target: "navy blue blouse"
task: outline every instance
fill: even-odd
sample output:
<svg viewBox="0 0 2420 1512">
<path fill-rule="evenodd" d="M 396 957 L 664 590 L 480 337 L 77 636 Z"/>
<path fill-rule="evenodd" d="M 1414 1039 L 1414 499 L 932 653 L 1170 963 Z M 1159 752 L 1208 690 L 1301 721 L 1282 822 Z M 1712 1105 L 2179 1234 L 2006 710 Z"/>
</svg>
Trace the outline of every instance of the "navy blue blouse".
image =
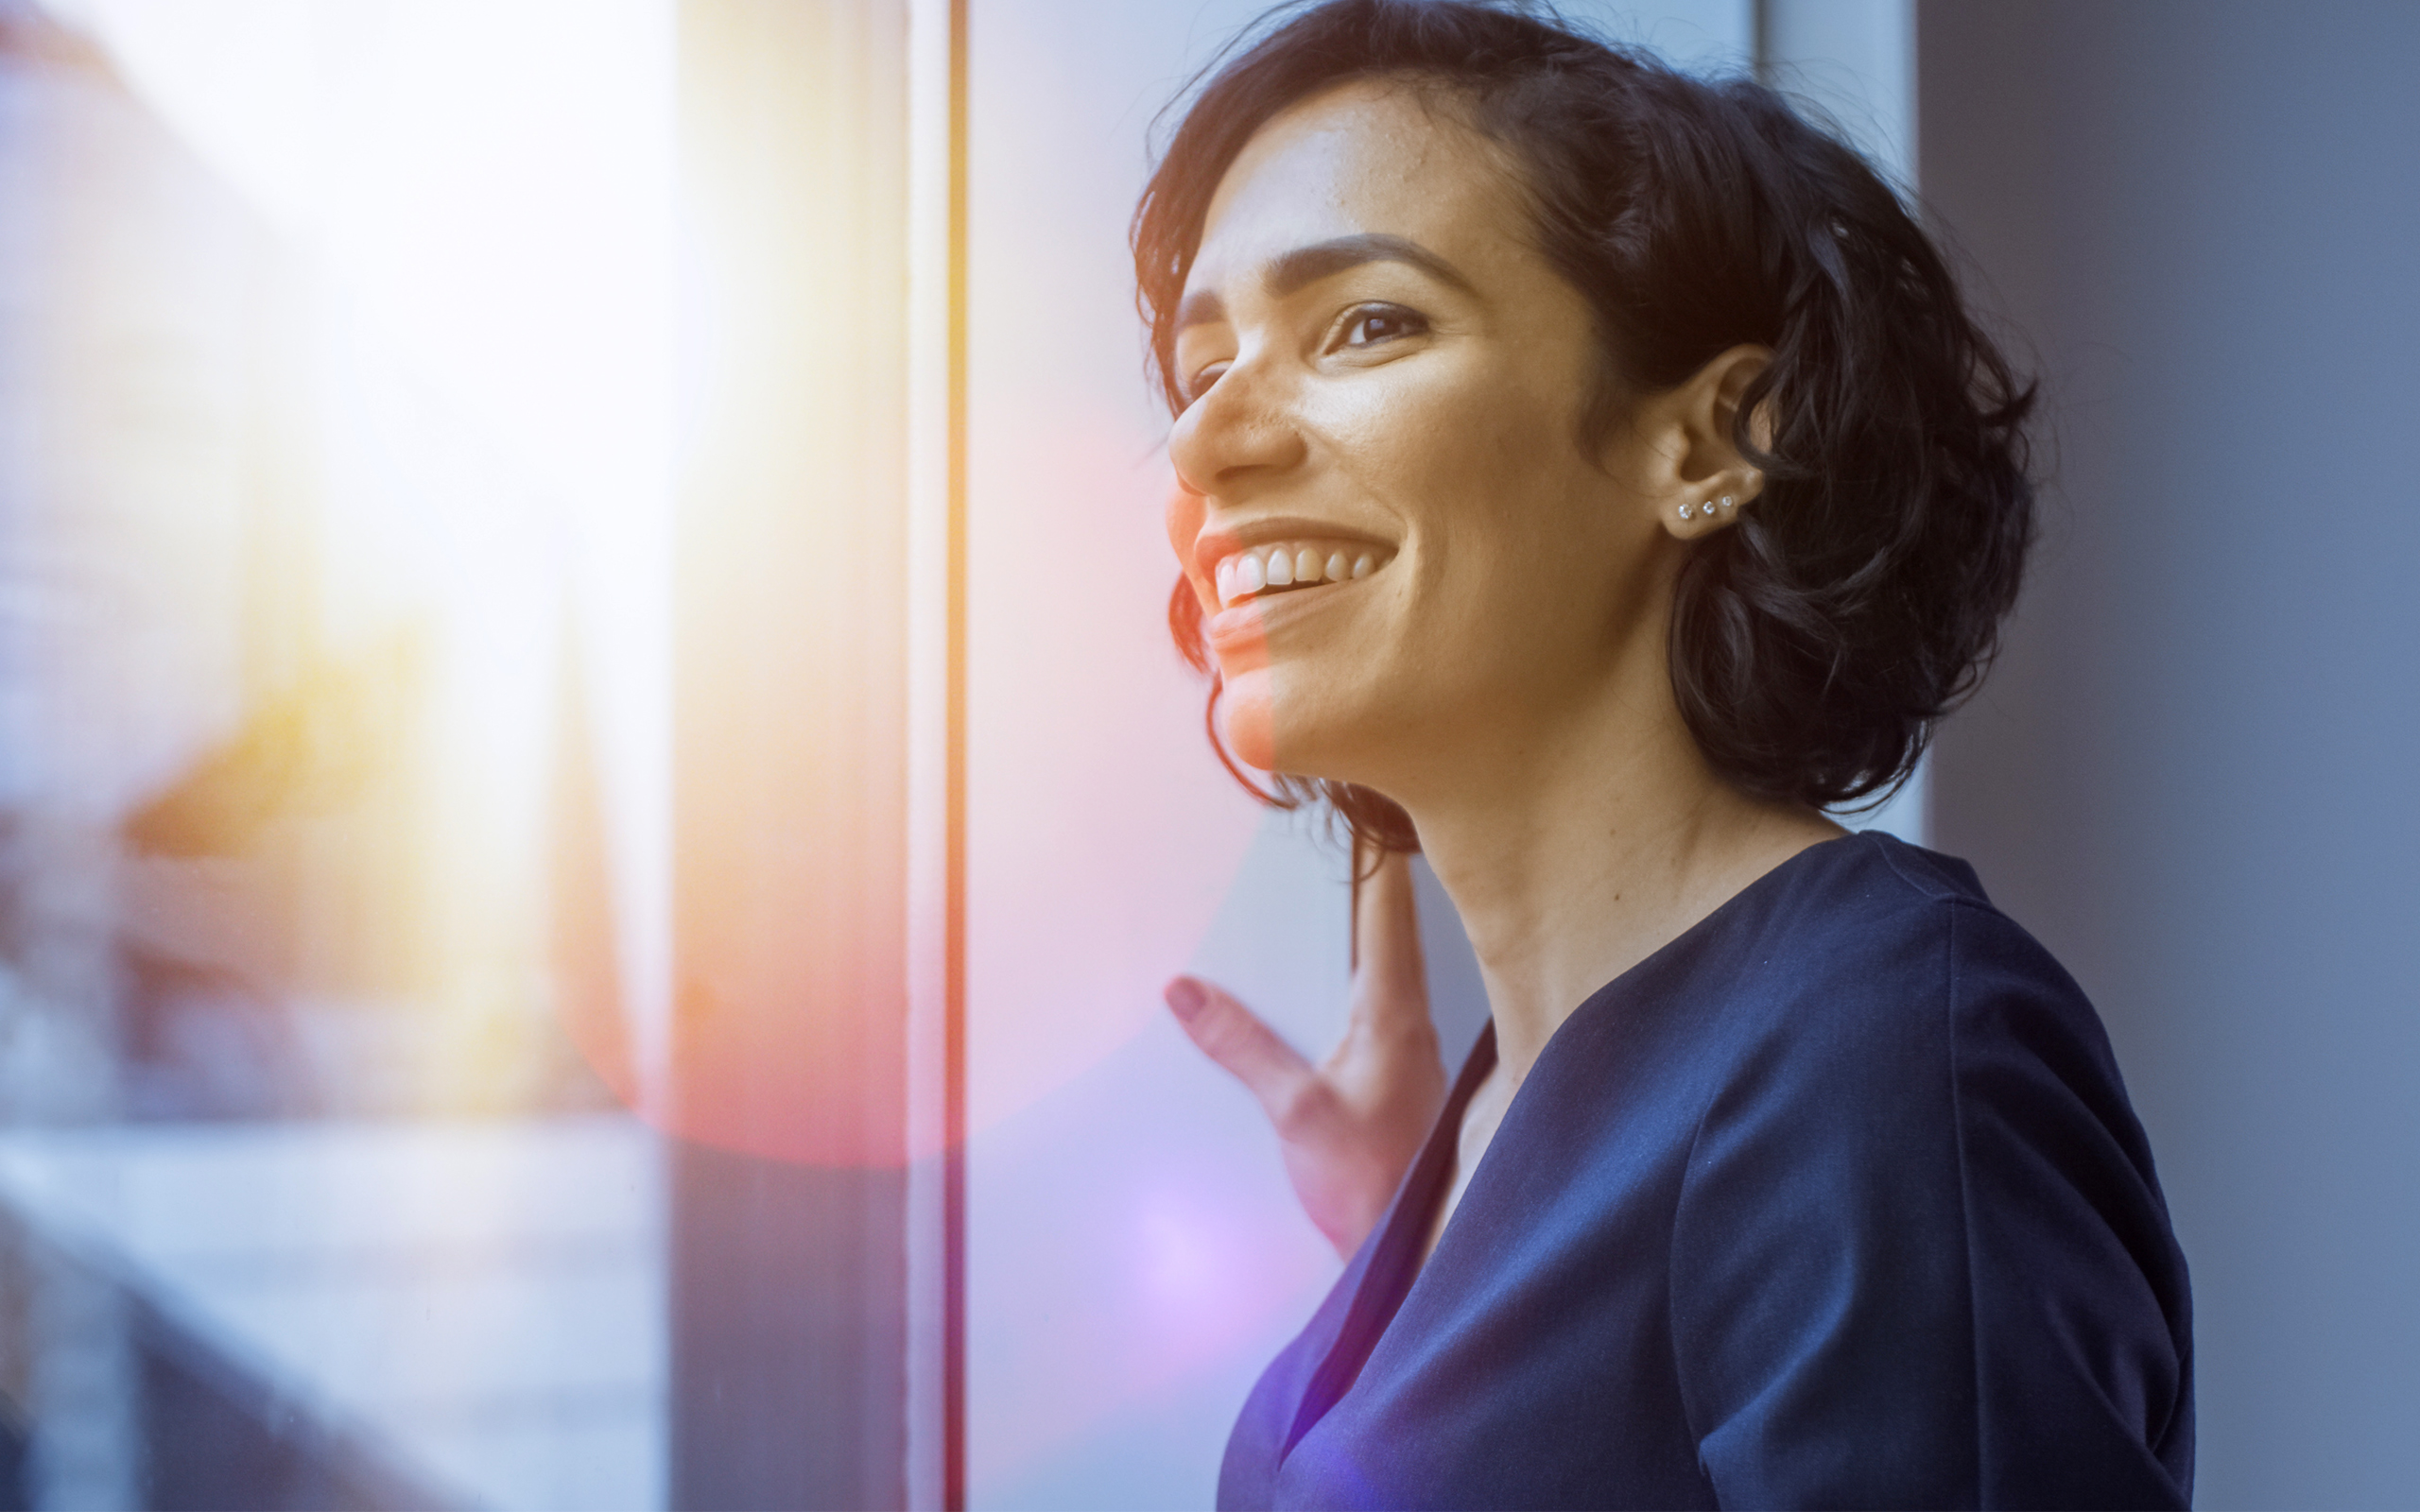
<svg viewBox="0 0 2420 1512">
<path fill-rule="evenodd" d="M 1803 850 L 1589 999 L 1557 1030 L 1516 1095 L 1425 1267 L 1418 1255 L 1448 1182 L 1462 1108 L 1495 1058 L 1484 1034 L 1393 1204 L 1308 1325 L 1257 1383 L 1230 1441 L 1219 1487 L 1220 1508 L 1988 1506 L 2163 1507 L 2187 1504 L 2194 1455 L 2188 1288 L 2152 1161 L 2098 1018 L 2077 986 L 2033 939 L 1992 906 L 1965 864 L 1868 833 Z"/>
</svg>

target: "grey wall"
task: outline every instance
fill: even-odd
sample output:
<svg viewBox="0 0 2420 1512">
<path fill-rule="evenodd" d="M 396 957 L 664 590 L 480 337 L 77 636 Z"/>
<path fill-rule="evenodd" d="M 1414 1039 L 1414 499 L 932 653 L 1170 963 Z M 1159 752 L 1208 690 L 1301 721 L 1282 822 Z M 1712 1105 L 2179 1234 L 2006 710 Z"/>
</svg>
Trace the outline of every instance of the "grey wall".
<svg viewBox="0 0 2420 1512">
<path fill-rule="evenodd" d="M 2102 1008 L 2153 1144 L 2195 1281 L 2201 1400 L 2201 1499 L 2205 1505 L 2410 1505 L 2420 1497 L 2420 495 L 2410 455 L 2420 422 L 2420 7 L 2393 3 L 1925 3 L 1919 16 L 1921 177 L 1928 198 L 2040 352 L 2058 440 L 2048 537 L 2004 662 L 1983 698 L 1945 731 L 1934 774 L 1938 844 L 1974 859 L 1997 900 L 2066 960 Z"/>
</svg>

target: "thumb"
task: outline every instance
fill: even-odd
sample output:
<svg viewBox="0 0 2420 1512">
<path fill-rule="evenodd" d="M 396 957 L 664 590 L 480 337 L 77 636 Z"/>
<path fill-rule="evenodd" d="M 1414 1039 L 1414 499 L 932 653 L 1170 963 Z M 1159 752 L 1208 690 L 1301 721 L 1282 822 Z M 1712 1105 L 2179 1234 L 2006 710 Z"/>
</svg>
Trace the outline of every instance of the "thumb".
<svg viewBox="0 0 2420 1512">
<path fill-rule="evenodd" d="M 1377 1026 L 1393 1027 L 1401 1021 L 1414 1019 L 1426 1024 L 1428 1009 L 1414 885 L 1409 855 L 1389 851 L 1356 889 L 1353 1014 Z"/>
<path fill-rule="evenodd" d="M 1317 1074 L 1307 1061 L 1244 1005 L 1216 986 L 1191 976 L 1178 976 L 1167 985 L 1164 996 L 1184 1032 L 1201 1051 L 1241 1081 L 1275 1120 L 1295 1104 L 1304 1086 Z"/>
</svg>

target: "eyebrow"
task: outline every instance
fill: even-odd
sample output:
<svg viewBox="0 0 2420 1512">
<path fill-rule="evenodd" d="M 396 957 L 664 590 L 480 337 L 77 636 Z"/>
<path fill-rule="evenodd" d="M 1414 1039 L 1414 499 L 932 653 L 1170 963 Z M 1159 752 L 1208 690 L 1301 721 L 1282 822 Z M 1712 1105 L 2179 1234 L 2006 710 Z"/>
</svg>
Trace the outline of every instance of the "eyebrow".
<svg viewBox="0 0 2420 1512">
<path fill-rule="evenodd" d="M 1337 238 L 1294 249 L 1270 260 L 1262 269 L 1263 286 L 1272 298 L 1283 299 L 1321 280 L 1368 263 L 1385 261 L 1404 263 L 1464 293 L 1475 293 L 1469 281 L 1443 258 L 1408 238 L 1383 233 L 1366 233 Z M 1204 289 L 1185 296 L 1178 308 L 1175 329 L 1224 319 L 1226 306 L 1217 294 Z"/>
</svg>

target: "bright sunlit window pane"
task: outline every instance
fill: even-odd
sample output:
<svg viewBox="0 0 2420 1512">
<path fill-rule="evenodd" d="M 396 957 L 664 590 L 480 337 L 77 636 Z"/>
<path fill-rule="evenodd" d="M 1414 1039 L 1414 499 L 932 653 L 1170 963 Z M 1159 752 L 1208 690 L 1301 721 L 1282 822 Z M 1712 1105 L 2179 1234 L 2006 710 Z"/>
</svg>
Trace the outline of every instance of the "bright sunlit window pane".
<svg viewBox="0 0 2420 1512">
<path fill-rule="evenodd" d="M 0 1439 L 28 1505 L 660 1505 L 666 1482 L 665 1225 L 656 1135 L 632 1114 L 660 1059 L 668 951 L 670 558 L 679 412 L 674 9 L 669 0 L 445 3 L 66 0 L 0 6 L 0 1281 L 9 1312 Z"/>
</svg>

